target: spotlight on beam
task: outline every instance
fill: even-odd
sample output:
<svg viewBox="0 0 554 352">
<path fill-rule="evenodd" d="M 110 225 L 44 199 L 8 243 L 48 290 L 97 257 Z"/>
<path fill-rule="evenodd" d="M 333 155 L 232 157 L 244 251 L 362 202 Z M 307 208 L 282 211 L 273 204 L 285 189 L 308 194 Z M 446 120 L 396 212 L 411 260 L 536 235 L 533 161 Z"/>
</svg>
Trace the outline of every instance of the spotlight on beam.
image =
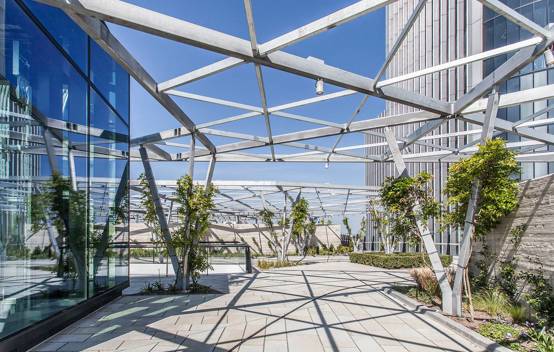
<svg viewBox="0 0 554 352">
<path fill-rule="evenodd" d="M 324 83 L 323 79 L 319 78 L 316 82 L 315 88 L 316 86 L 316 94 L 319 95 L 323 95 L 324 93 Z"/>
<path fill-rule="evenodd" d="M 545 61 L 547 66 L 553 66 L 554 64 L 554 45 L 551 45 L 545 50 L 544 55 Z"/>
</svg>

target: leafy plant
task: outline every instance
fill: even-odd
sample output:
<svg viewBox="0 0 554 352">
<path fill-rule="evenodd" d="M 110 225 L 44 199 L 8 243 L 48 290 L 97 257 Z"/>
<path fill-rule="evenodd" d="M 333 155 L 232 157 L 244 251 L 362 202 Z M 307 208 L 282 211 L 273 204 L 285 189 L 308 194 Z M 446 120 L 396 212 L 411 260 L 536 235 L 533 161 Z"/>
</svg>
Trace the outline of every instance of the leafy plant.
<svg viewBox="0 0 554 352">
<path fill-rule="evenodd" d="M 497 342 L 502 345 L 512 347 L 515 342 L 520 338 L 521 332 L 516 328 L 509 325 L 502 323 L 492 322 L 488 322 L 479 326 L 478 331 L 480 334 L 493 340 Z"/>
<path fill-rule="evenodd" d="M 207 252 L 198 246 L 200 241 L 206 234 L 209 226 L 209 218 L 214 205 L 213 198 L 216 190 L 211 184 L 206 187 L 199 185 L 194 185 L 191 177 L 186 175 L 177 180 L 176 202 L 179 206 L 176 211 L 179 218 L 179 225 L 170 235 L 169 241 L 163 239 L 148 181 L 142 174 L 139 179 L 143 191 L 141 202 L 145 211 L 145 222 L 156 236 L 154 240 L 162 244 L 166 250 L 173 249 L 180 259 L 172 258 L 172 260 L 177 260 L 181 273 L 177 273 L 175 285 L 183 289 L 182 285 L 186 285 L 190 276 L 195 284 L 201 272 L 210 267 L 207 261 Z M 179 277 L 185 277 L 185 282 L 179 282 Z"/>
<path fill-rule="evenodd" d="M 545 331 L 544 329 L 539 331 L 530 329 L 528 333 L 529 337 L 536 343 L 536 350 L 539 352 L 554 352 L 554 336 Z"/>
<path fill-rule="evenodd" d="M 515 209 L 518 204 L 518 183 L 514 176 L 519 172 L 519 167 L 515 157 L 515 153 L 506 148 L 505 140 L 499 139 L 492 139 L 481 145 L 476 153 L 469 157 L 452 164 L 449 169 L 449 174 L 445 189 L 447 197 L 447 204 L 451 210 L 444 215 L 444 224 L 458 226 L 463 228 L 471 191 L 471 185 L 474 180 L 479 180 L 480 188 L 474 221 L 476 237 L 483 237 L 498 224 L 501 219 Z"/>
<path fill-rule="evenodd" d="M 289 267 L 292 266 L 296 265 L 294 262 L 288 261 L 274 260 L 276 261 L 270 260 L 258 260 L 257 265 L 259 269 L 263 270 L 267 270 L 273 268 Z"/>
<path fill-rule="evenodd" d="M 528 313 L 527 310 L 524 306 L 517 304 L 510 306 L 508 310 L 510 317 L 511 317 L 513 322 L 517 324 L 521 324 L 525 323 L 528 317 Z"/>
<path fill-rule="evenodd" d="M 87 196 L 85 191 L 74 190 L 70 180 L 61 176 L 57 172 L 53 172 L 51 180 L 45 184 L 43 188 L 31 196 L 31 219 L 33 232 L 46 228 L 50 222 L 56 229 L 64 244 L 69 248 L 69 253 L 64 253 L 62 257 L 58 258 L 58 276 L 77 276 L 77 290 L 82 289 L 86 276 L 85 250 L 86 245 L 88 216 Z"/>
<path fill-rule="evenodd" d="M 504 292 L 497 288 L 492 289 L 488 290 L 479 293 L 474 297 L 473 301 L 475 309 L 487 312 L 490 315 L 494 317 L 507 313 L 507 310 L 510 305 L 509 299 Z"/>
<path fill-rule="evenodd" d="M 366 252 L 364 253 L 350 253 L 350 261 L 353 263 L 368 265 L 376 267 L 389 269 L 410 268 L 424 267 L 429 265 L 429 261 L 426 256 L 422 256 L 417 253 L 398 253 L 388 254 L 372 252 Z M 452 257 L 448 256 L 439 256 L 444 267 L 450 265 L 452 261 Z"/>
<path fill-rule="evenodd" d="M 550 282 L 548 280 L 544 275 L 543 267 L 541 262 L 537 260 L 536 269 L 532 272 L 522 272 L 521 275 L 522 279 L 526 282 L 528 288 L 527 292 L 523 295 L 525 300 L 536 314 L 537 315 L 537 319 L 541 325 L 545 325 L 549 327 L 554 324 L 554 296 Z"/>
<path fill-rule="evenodd" d="M 387 213 L 390 215 L 390 230 L 392 235 L 407 241 L 417 242 L 420 235 L 417 225 L 417 220 L 426 224 L 432 217 L 439 215 L 440 211 L 439 203 L 434 199 L 430 187 L 430 182 L 433 178 L 428 172 L 423 172 L 413 177 L 406 176 L 395 178 L 390 177 L 385 180 L 380 192 L 380 197 Z"/>
</svg>

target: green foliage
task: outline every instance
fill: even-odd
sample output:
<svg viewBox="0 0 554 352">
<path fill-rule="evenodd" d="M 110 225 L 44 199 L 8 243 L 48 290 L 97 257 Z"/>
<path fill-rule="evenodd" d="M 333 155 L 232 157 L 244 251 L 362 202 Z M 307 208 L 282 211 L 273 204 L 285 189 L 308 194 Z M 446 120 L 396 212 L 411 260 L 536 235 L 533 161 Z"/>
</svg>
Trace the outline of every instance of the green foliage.
<svg viewBox="0 0 554 352">
<path fill-rule="evenodd" d="M 176 201 L 178 205 L 177 212 L 179 219 L 179 226 L 170 234 L 171 238 L 169 243 L 159 240 L 159 243 L 165 246 L 169 245 L 174 248 L 180 257 L 182 263 L 186 257 L 189 265 L 188 272 L 184 275 L 191 275 L 194 285 L 197 285 L 197 280 L 202 272 L 210 268 L 207 257 L 207 251 L 199 246 L 199 241 L 206 235 L 209 225 L 209 219 L 214 206 L 213 198 L 215 194 L 215 189 L 211 184 L 206 188 L 200 185 L 194 185 L 191 177 L 186 175 L 177 180 Z M 142 174 L 139 178 L 139 182 L 143 190 L 141 201 L 142 205 L 145 210 L 144 221 L 160 239 L 161 232 L 154 203 L 146 177 Z"/>
<path fill-rule="evenodd" d="M 550 327 L 554 325 L 554 296 L 551 285 L 547 278 L 544 275 L 542 263 L 538 262 L 536 264 L 536 269 L 532 272 L 523 272 L 520 274 L 522 279 L 526 282 L 528 288 L 527 292 L 523 295 L 525 300 L 535 313 L 536 313 L 539 324 Z"/>
<path fill-rule="evenodd" d="M 554 352 L 554 336 L 543 329 L 539 331 L 530 329 L 528 333 L 529 337 L 536 343 L 535 349 L 536 347 L 537 352 Z"/>
<path fill-rule="evenodd" d="M 177 180 L 176 198 L 179 205 L 177 212 L 180 220 L 178 228 L 172 233 L 171 244 L 176 248 L 180 248 L 183 256 L 188 252 L 188 269 L 193 281 L 193 285 L 197 285 L 197 281 L 201 273 L 212 267 L 208 264 L 207 251 L 198 245 L 199 241 L 204 238 L 208 230 L 211 212 L 215 206 L 213 200 L 215 193 L 215 189 L 211 184 L 206 188 L 200 185 L 194 185 L 192 179 L 189 175 L 185 175 Z"/>
<path fill-rule="evenodd" d="M 476 236 L 481 237 L 485 235 L 498 224 L 501 219 L 515 209 L 518 203 L 518 185 L 514 175 L 518 174 L 519 168 L 514 153 L 506 148 L 505 141 L 501 139 L 487 140 L 484 145 L 480 145 L 478 151 L 470 157 L 459 161 L 451 165 L 449 169 L 449 174 L 445 189 L 448 199 L 447 204 L 451 210 L 444 217 L 444 224 L 463 227 L 471 192 L 470 186 L 475 179 L 480 181 L 480 189 L 474 222 Z"/>
<path fill-rule="evenodd" d="M 158 243 L 162 242 L 160 236 L 161 236 L 161 232 L 158 221 L 156 211 L 148 181 L 145 175 L 143 173 L 138 177 L 139 184 L 142 190 L 140 198 L 141 207 L 144 211 L 143 220 L 145 225 L 151 229 L 153 235 L 154 241 Z"/>
<path fill-rule="evenodd" d="M 294 203 L 291 209 L 290 217 L 292 222 L 291 234 L 291 238 L 295 239 L 304 235 L 308 221 L 309 217 L 309 204 L 304 198 L 300 198 L 299 200 Z"/>
<path fill-rule="evenodd" d="M 296 265 L 295 264 L 295 262 L 290 261 L 286 260 L 284 261 L 278 260 L 272 261 L 274 260 L 258 260 L 257 265 L 258 268 L 262 270 L 266 270 L 274 268 L 288 267 Z"/>
<path fill-rule="evenodd" d="M 518 348 L 517 342 L 521 335 L 521 331 L 514 327 L 503 323 L 492 322 L 488 322 L 479 326 L 478 332 L 482 335 L 495 341 L 501 345 L 510 347 L 511 348 Z"/>
<path fill-rule="evenodd" d="M 501 315 L 507 315 L 510 305 L 509 297 L 503 292 L 500 289 L 494 288 L 476 294 L 473 301 L 475 309 L 483 311 L 494 317 Z"/>
<path fill-rule="evenodd" d="M 516 304 L 509 307 L 508 312 L 510 316 L 512 319 L 513 323 L 520 324 L 522 324 L 526 322 L 528 318 L 528 313 L 527 309 L 523 306 L 518 304 Z"/>
<path fill-rule="evenodd" d="M 263 210 L 259 212 L 259 215 L 263 223 L 269 228 L 273 231 L 274 225 L 273 223 L 274 213 L 270 210 L 266 208 L 263 209 Z"/>
<path fill-rule="evenodd" d="M 426 224 L 431 217 L 438 216 L 440 211 L 439 203 L 433 197 L 430 182 L 433 178 L 428 172 L 423 172 L 413 177 L 405 176 L 396 178 L 390 177 L 385 180 L 380 192 L 380 197 L 385 210 L 389 217 L 391 226 L 390 229 L 392 235 L 409 241 L 418 239 L 420 234 L 415 221 L 421 221 Z"/>
<path fill-rule="evenodd" d="M 360 226 L 359 230 L 357 234 L 357 239 L 361 241 L 365 237 L 367 230 L 367 221 L 366 217 L 362 217 L 361 221 L 360 222 Z"/>
<path fill-rule="evenodd" d="M 347 231 L 348 236 L 352 237 L 352 232 L 351 228 L 349 224 L 349 221 L 347 217 L 344 217 L 342 220 L 342 222 L 345 227 Z"/>
<path fill-rule="evenodd" d="M 201 273 L 205 272 L 210 269 L 214 268 L 209 264 L 207 249 L 205 248 L 197 247 L 189 253 L 189 264 L 193 285 L 197 285 L 200 277 Z"/>
<path fill-rule="evenodd" d="M 350 253 L 350 262 L 357 263 L 382 268 L 389 269 L 410 268 L 414 268 L 428 266 L 430 265 L 428 258 L 417 253 L 401 253 L 387 254 L 381 253 L 368 252 L 364 253 Z M 451 256 L 441 256 L 441 261 L 444 267 L 451 264 L 452 260 Z"/>
</svg>

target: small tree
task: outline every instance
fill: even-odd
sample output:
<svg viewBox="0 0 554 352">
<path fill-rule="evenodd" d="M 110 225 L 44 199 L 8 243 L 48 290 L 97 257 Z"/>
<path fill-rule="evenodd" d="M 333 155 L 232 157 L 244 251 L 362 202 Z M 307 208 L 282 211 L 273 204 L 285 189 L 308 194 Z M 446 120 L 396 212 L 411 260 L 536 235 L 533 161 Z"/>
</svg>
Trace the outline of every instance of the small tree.
<svg viewBox="0 0 554 352">
<path fill-rule="evenodd" d="M 299 195 L 293 203 L 289 215 L 284 212 L 282 217 L 279 221 L 279 225 L 282 229 L 281 236 L 278 236 L 275 230 L 273 221 L 275 214 L 265 207 L 259 214 L 262 220 L 270 232 L 270 245 L 274 250 L 279 260 L 283 261 L 287 260 L 288 247 L 291 241 L 295 242 L 301 252 L 304 254 L 312 235 L 315 233 L 315 221 L 309 217 L 309 203 Z"/>
<path fill-rule="evenodd" d="M 200 240 L 205 237 L 209 226 L 209 218 L 214 205 L 213 199 L 216 189 L 211 185 L 206 186 L 194 185 L 191 176 L 186 175 L 177 180 L 176 201 L 178 205 L 177 212 L 179 219 L 179 225 L 170 235 L 169 243 L 162 239 L 164 246 L 174 248 L 179 258 L 179 273 L 176 273 L 176 279 L 175 286 L 180 289 L 189 289 L 188 279 L 192 278 L 194 287 L 198 286 L 197 280 L 202 272 L 210 268 L 206 250 L 199 245 Z M 154 241 L 160 240 L 161 232 L 153 200 L 149 188 L 149 184 L 142 174 L 139 178 L 143 191 L 141 202 L 145 210 L 144 221 L 155 235 Z M 179 281 L 179 277 L 185 277 L 184 283 Z"/>
<path fill-rule="evenodd" d="M 359 252 L 360 248 L 360 245 L 364 238 L 365 238 L 367 230 L 367 221 L 365 217 L 362 217 L 361 221 L 360 222 L 360 227 L 358 231 L 358 232 L 354 238 L 353 249 L 355 252 Z"/>
<path fill-rule="evenodd" d="M 86 279 L 86 258 L 87 218 L 87 196 L 85 191 L 74 190 L 70 180 L 61 176 L 58 172 L 53 172 L 51 180 L 45 184 L 42 190 L 32 194 L 31 199 L 31 216 L 33 232 L 46 228 L 51 222 L 62 240 L 61 247 L 67 247 L 69 251 L 60 255 L 58 259 L 58 276 L 67 275 L 76 277 L 76 291 L 84 290 L 84 283 Z"/>
<path fill-rule="evenodd" d="M 395 233 L 389 230 L 389 217 L 378 200 L 372 200 L 369 204 L 369 213 L 374 224 L 374 229 L 378 232 L 380 241 L 382 249 L 386 254 L 390 254 L 394 252 L 401 238 Z"/>
<path fill-rule="evenodd" d="M 273 219 L 275 215 L 271 210 L 265 208 L 258 214 L 264 224 L 269 230 L 269 237 L 267 237 L 268 243 L 269 246 L 278 259 L 282 257 L 281 252 L 282 247 L 280 243 L 279 239 L 274 227 Z"/>
<path fill-rule="evenodd" d="M 485 144 L 480 145 L 478 151 L 470 157 L 459 161 L 451 166 L 445 190 L 450 210 L 445 217 L 445 224 L 458 227 L 464 229 L 464 235 L 470 237 L 462 238 L 459 263 L 454 280 L 453 297 L 454 314 L 462 315 L 462 285 L 464 274 L 464 270 L 472 253 L 472 241 L 476 238 L 484 238 L 500 221 L 503 217 L 515 209 L 518 203 L 518 186 L 515 176 L 519 169 L 514 153 L 506 148 L 505 140 L 500 139 L 487 140 Z"/>
<path fill-rule="evenodd" d="M 432 194 L 432 190 L 429 184 L 433 177 L 428 172 L 423 172 L 413 177 L 408 176 L 396 178 L 390 177 L 386 179 L 380 193 L 380 197 L 383 205 L 389 215 L 390 220 L 390 231 L 392 236 L 410 241 L 419 241 L 421 234 L 421 229 L 417 226 L 420 221 L 425 227 L 431 218 L 439 215 L 440 209 L 439 203 L 435 200 Z"/>
<path fill-rule="evenodd" d="M 448 199 L 447 203 L 451 209 L 444 217 L 445 224 L 463 228 L 466 214 L 471 194 L 470 184 L 475 180 L 479 180 L 480 186 L 475 215 L 473 222 L 475 229 L 475 234 L 479 239 L 484 236 L 499 223 L 501 219 L 515 209 L 518 204 L 518 183 L 514 177 L 520 170 L 514 153 L 506 148 L 505 141 L 501 139 L 488 140 L 484 145 L 480 145 L 477 153 L 468 158 L 459 161 L 451 165 L 449 169 L 449 174 L 445 189 Z"/>
<path fill-rule="evenodd" d="M 386 178 L 380 193 L 381 200 L 390 220 L 390 230 L 392 235 L 410 242 L 422 242 L 427 252 L 434 272 L 441 289 L 443 309 L 446 313 L 451 313 L 452 290 L 448 281 L 446 273 L 435 246 L 429 230 L 428 224 L 432 217 L 438 216 L 440 212 L 440 207 L 438 203 L 433 197 L 430 182 L 432 178 L 428 172 L 422 172 L 414 177 L 404 176 L 397 178 Z"/>
<path fill-rule="evenodd" d="M 211 212 L 215 206 L 213 200 L 215 193 L 215 189 L 211 184 L 206 187 L 199 185 L 193 185 L 193 180 L 189 175 L 185 175 L 177 181 L 176 195 L 179 206 L 177 213 L 180 219 L 180 225 L 172 235 L 172 245 L 176 248 L 181 248 L 181 252 L 184 271 L 186 281 L 185 285 L 188 289 L 188 279 L 192 278 L 194 286 L 197 286 L 197 280 L 202 272 L 210 268 L 206 249 L 199 246 L 199 241 L 205 237 L 209 227 L 209 219 Z"/>
</svg>

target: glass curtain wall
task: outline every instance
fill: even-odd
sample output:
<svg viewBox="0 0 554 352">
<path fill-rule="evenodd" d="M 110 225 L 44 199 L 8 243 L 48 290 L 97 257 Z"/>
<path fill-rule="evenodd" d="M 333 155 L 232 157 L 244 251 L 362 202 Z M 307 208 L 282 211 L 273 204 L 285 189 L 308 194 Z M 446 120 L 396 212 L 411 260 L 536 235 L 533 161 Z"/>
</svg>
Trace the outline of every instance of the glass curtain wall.
<svg viewBox="0 0 554 352">
<path fill-rule="evenodd" d="M 129 81 L 129 76 L 95 43 L 59 10 L 28 0 L 0 0 L 0 339 L 85 300 L 94 295 L 128 281 Z"/>
<path fill-rule="evenodd" d="M 483 50 L 489 50 L 531 38 L 532 34 L 503 17 L 484 7 L 484 15 Z M 501 94 L 519 91 L 554 83 L 554 69 L 546 67 L 544 56 L 541 56 L 499 87 L 499 91 Z M 543 27 L 550 23 L 554 23 L 554 0 L 540 0 L 536 1 L 526 0 L 501 0 L 507 5 Z M 516 122 L 544 109 L 548 106 L 554 106 L 554 101 L 552 99 L 523 104 L 498 110 L 498 117 L 512 122 Z M 554 163 L 538 162 L 534 163 L 521 163 L 521 179 L 530 179 L 542 176 L 554 172 Z M 507 60 L 514 52 L 486 60 L 484 64 L 484 75 L 488 75 Z M 518 142 L 524 140 L 512 133 L 505 133 L 501 136 L 511 142 Z M 533 119 L 538 120 L 554 117 L 554 109 Z M 554 124 L 537 127 L 535 129 L 554 133 Z M 534 149 L 540 151 L 547 151 L 547 146 Z M 548 146 L 549 150 L 554 151 L 554 147 Z"/>
</svg>

